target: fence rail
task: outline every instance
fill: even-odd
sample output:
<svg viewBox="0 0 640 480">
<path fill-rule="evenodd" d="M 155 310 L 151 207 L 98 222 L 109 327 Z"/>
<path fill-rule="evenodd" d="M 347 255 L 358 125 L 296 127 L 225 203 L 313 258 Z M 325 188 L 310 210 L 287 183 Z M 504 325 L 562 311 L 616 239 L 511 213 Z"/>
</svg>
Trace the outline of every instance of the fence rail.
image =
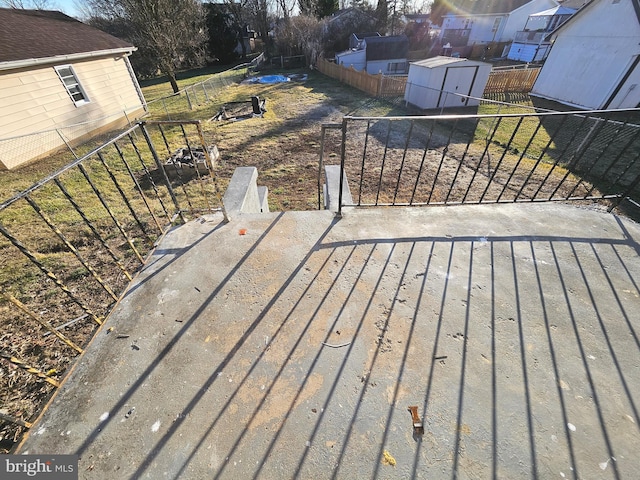
<svg viewBox="0 0 640 480">
<path fill-rule="evenodd" d="M 217 187 L 211 148 L 205 142 L 200 122 L 147 122 L 134 125 L 107 142 L 20 193 L 0 204 L 0 325 L 0 390 L 3 400 L 3 416 L 0 423 L 0 437 L 11 438 L 28 426 L 75 358 L 122 294 L 135 273 L 145 262 L 157 241 L 173 225 L 205 212 L 222 211 L 222 201 Z"/>
<path fill-rule="evenodd" d="M 343 190 L 342 182 L 346 175 L 354 200 L 348 205 L 340 199 L 339 212 L 343 206 L 400 206 L 466 204 L 513 202 L 585 201 L 607 200 L 610 211 L 626 199 L 635 205 L 640 197 L 640 126 L 620 119 L 626 115 L 637 117 L 639 110 L 613 111 L 529 113 L 493 115 L 450 115 L 415 117 L 345 117 L 337 134 L 330 128 L 324 129 L 320 161 L 328 157 L 329 149 L 341 159 L 340 196 Z"/>
</svg>

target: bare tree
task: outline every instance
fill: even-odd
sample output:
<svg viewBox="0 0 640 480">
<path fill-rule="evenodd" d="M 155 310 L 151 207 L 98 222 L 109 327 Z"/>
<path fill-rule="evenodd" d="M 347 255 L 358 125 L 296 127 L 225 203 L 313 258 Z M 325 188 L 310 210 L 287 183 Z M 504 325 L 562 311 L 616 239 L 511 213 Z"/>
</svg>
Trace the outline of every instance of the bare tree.
<svg viewBox="0 0 640 480">
<path fill-rule="evenodd" d="M 296 0 L 277 0 L 278 13 L 280 13 L 287 24 L 291 16 L 296 6 Z"/>
<path fill-rule="evenodd" d="M 32 9 L 45 10 L 54 8 L 53 2 L 49 0 L 0 0 L 0 6 L 8 8 L 21 9 Z"/>
<path fill-rule="evenodd" d="M 269 44 L 269 32 L 270 28 L 269 21 L 269 4 L 268 0 L 251 0 L 249 3 L 254 19 L 255 27 L 263 41 L 265 46 L 265 49 L 268 50 Z"/>
<path fill-rule="evenodd" d="M 127 22 L 130 26 L 129 41 L 154 56 L 159 68 L 168 78 L 174 92 L 180 91 L 176 79 L 176 71 L 180 66 L 189 64 L 192 59 L 203 53 L 206 36 L 204 13 L 201 3 L 197 0 L 88 0 L 90 16 L 114 20 L 119 19 Z"/>
<path fill-rule="evenodd" d="M 300 16 L 291 17 L 288 22 L 282 22 L 276 30 L 276 44 L 280 52 L 286 52 L 287 55 L 304 55 L 308 58 L 310 63 L 315 63 L 322 48 L 322 23 L 313 16 L 299 15 Z"/>
</svg>

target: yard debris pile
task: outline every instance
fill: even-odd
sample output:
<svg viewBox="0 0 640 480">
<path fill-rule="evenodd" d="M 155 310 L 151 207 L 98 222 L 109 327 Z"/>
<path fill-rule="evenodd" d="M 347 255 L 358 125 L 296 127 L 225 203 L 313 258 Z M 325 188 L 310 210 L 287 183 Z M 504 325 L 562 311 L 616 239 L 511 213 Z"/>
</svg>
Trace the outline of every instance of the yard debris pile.
<svg viewBox="0 0 640 480">
<path fill-rule="evenodd" d="M 246 101 L 229 102 L 229 103 L 223 105 L 219 112 L 210 119 L 217 121 L 228 120 L 232 121 L 243 120 L 255 117 L 262 117 L 265 112 L 267 111 L 265 107 L 266 102 L 265 98 L 261 100 L 258 96 L 252 96 L 250 100 Z"/>
<path fill-rule="evenodd" d="M 194 169 L 197 167 L 199 171 L 206 171 L 211 168 L 219 156 L 218 147 L 214 145 L 208 148 L 208 154 L 211 164 L 212 165 L 207 165 L 207 156 L 202 147 L 186 147 L 177 149 L 166 162 L 165 166 L 172 166 L 177 169 L 189 168 Z"/>
</svg>

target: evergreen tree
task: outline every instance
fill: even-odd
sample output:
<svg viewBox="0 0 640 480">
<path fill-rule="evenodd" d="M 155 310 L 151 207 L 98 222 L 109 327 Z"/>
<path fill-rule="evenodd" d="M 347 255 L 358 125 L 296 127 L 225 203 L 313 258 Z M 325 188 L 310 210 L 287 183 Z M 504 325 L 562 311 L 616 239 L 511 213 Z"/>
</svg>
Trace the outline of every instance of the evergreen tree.
<svg viewBox="0 0 640 480">
<path fill-rule="evenodd" d="M 210 55 L 218 59 L 223 63 L 228 63 L 234 60 L 237 56 L 235 51 L 238 41 L 238 31 L 243 32 L 235 26 L 232 17 L 223 4 L 218 4 L 211 3 L 205 4 L 206 14 L 206 24 L 208 32 L 208 37 L 207 46 Z"/>
<path fill-rule="evenodd" d="M 315 0 L 315 14 L 316 18 L 321 19 L 327 17 L 331 15 L 339 10 L 339 4 L 338 0 Z"/>
</svg>

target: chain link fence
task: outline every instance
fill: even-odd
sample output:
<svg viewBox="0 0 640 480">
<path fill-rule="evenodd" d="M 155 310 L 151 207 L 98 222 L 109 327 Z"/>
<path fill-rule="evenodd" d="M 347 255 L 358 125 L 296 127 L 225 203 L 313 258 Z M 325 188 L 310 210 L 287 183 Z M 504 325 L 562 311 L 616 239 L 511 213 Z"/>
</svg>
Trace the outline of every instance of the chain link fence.
<svg viewBox="0 0 640 480">
<path fill-rule="evenodd" d="M 243 80 L 248 74 L 254 64 L 244 64 L 239 66 L 212 76 L 205 80 L 188 86 L 174 94 L 147 102 L 148 111 L 151 118 L 155 120 L 167 120 L 172 121 L 183 117 L 185 112 L 194 110 L 217 100 L 221 92 L 228 87 Z"/>
<path fill-rule="evenodd" d="M 80 123 L 62 126 L 29 134 L 0 139 L 0 167 L 7 169 L 14 168 L 24 163 L 37 160 L 65 149 L 77 157 L 78 153 L 77 148 L 93 138 L 114 130 L 130 127 L 144 112 L 139 106 L 112 115 Z"/>
</svg>

